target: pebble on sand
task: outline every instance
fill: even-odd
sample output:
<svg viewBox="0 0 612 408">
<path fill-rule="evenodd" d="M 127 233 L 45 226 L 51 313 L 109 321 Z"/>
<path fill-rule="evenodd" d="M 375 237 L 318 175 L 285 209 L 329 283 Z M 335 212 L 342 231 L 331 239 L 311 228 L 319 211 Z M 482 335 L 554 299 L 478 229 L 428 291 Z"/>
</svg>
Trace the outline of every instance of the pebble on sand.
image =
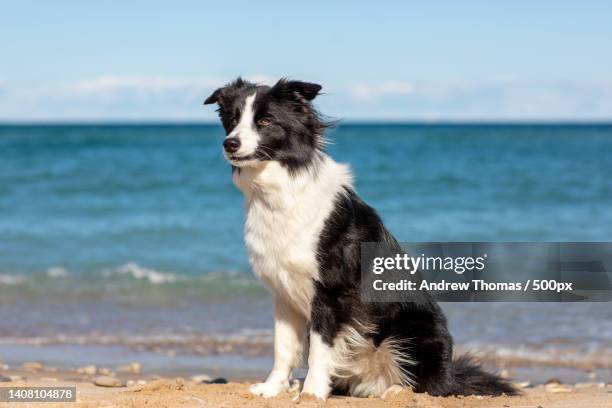
<svg viewBox="0 0 612 408">
<path fill-rule="evenodd" d="M 605 383 L 603 382 L 591 382 L 587 383 L 577 383 L 573 386 L 577 389 L 584 388 L 605 388 Z"/>
<path fill-rule="evenodd" d="M 21 367 L 24 371 L 35 372 L 42 370 L 44 367 L 43 363 L 37 362 L 26 362 L 21 365 Z"/>
<path fill-rule="evenodd" d="M 11 382 L 11 378 L 4 376 L 1 374 L 0 375 L 0 382 Z"/>
<path fill-rule="evenodd" d="M 88 365 L 77 369 L 77 373 L 82 374 L 91 375 L 95 375 L 97 372 L 97 367 L 94 365 Z"/>
<path fill-rule="evenodd" d="M 200 374 L 190 377 L 190 379 L 191 381 L 195 383 L 201 383 L 209 381 L 213 380 L 212 379 L 209 375 L 205 374 Z"/>
<path fill-rule="evenodd" d="M 301 388 L 301 383 L 299 379 L 294 379 L 290 380 L 290 386 L 288 390 L 289 393 L 299 393 L 299 392 Z"/>
<path fill-rule="evenodd" d="M 114 377 L 106 376 L 99 376 L 94 379 L 93 382 L 95 385 L 105 387 L 124 387 L 125 383 L 122 381 Z"/>
<path fill-rule="evenodd" d="M 124 365 L 118 366 L 117 369 L 118 372 L 126 373 L 130 373 L 137 374 L 141 372 L 141 364 L 137 362 L 132 362 L 132 363 Z"/>
<path fill-rule="evenodd" d="M 130 387 L 138 385 L 146 385 L 148 381 L 144 380 L 128 380 L 126 383 L 127 387 Z"/>
<path fill-rule="evenodd" d="M 528 381 L 522 381 L 524 382 L 520 382 L 514 383 L 515 386 L 520 389 L 530 388 L 533 385 Z"/>
<path fill-rule="evenodd" d="M 546 389 L 548 392 L 555 393 L 568 393 L 573 392 L 573 391 L 572 387 L 570 387 L 562 385 L 557 385 L 559 386 L 547 386 Z"/>
<path fill-rule="evenodd" d="M 544 387 L 548 392 L 555 393 L 566 393 L 573 392 L 573 387 L 568 385 L 563 384 L 561 380 L 557 378 L 552 378 L 548 380 L 547 380 Z"/>
<path fill-rule="evenodd" d="M 222 377 L 220 377 L 207 381 L 202 381 L 201 384 L 227 384 L 228 382 L 228 380 Z"/>
</svg>

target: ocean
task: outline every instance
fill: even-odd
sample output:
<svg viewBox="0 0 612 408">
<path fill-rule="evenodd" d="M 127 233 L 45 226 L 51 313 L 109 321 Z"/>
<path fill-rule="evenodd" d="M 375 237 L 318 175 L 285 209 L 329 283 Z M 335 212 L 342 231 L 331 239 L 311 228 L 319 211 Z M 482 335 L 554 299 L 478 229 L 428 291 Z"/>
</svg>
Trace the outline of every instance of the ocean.
<svg viewBox="0 0 612 408">
<path fill-rule="evenodd" d="M 231 184 L 230 170 L 221 153 L 222 129 L 216 125 L 64 125 L 10 126 L 0 126 L 0 361 L 15 363 L 37 357 L 58 365 L 75 365 L 92 361 L 145 360 L 145 368 L 189 373 L 216 369 L 223 375 L 260 375 L 270 367 L 272 316 L 270 297 L 250 273 L 242 236 L 243 220 L 242 196 Z M 356 191 L 378 211 L 398 241 L 612 241 L 612 125 L 497 125 L 343 124 L 329 132 L 329 152 L 339 161 L 350 163 L 356 178 Z M 458 349 L 479 352 L 514 370 L 529 370 L 527 377 L 540 378 L 551 368 L 563 367 L 578 380 L 585 370 L 607 379 L 612 378 L 612 308 L 609 303 L 537 304 L 533 303 L 463 304 L 443 304 Z"/>
</svg>

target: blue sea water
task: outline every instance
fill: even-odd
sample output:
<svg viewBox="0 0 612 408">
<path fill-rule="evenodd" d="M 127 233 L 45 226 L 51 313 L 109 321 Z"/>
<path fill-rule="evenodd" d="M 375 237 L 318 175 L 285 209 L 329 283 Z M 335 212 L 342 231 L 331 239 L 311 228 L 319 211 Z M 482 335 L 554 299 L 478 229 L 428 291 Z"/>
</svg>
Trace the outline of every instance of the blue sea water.
<svg viewBox="0 0 612 408">
<path fill-rule="evenodd" d="M 96 343 L 103 335 L 107 342 L 152 347 L 148 340 L 171 333 L 195 350 L 193 342 L 206 349 L 209 334 L 229 336 L 256 331 L 266 345 L 271 325 L 268 295 L 251 277 L 242 238 L 243 219 L 242 196 L 231 184 L 230 171 L 221 154 L 222 129 L 216 125 L 43 125 L 39 126 L 0 126 L 0 341 L 6 344 L 37 340 L 41 344 L 76 341 Z M 345 124 L 329 132 L 329 151 L 335 159 L 352 164 L 358 193 L 379 212 L 391 231 L 401 241 L 612 241 L 612 125 L 453 125 Z M 569 340 L 577 358 L 587 353 L 600 361 L 612 338 L 612 316 L 609 304 L 574 305 L 482 305 L 447 306 L 459 344 L 472 344 L 474 335 L 493 349 L 526 347 L 513 322 L 530 332 L 536 346 L 522 350 L 523 357 L 556 338 Z M 492 323 L 491 310 L 506 317 L 505 324 Z M 603 356 L 612 368 L 611 352 Z M 222 343 L 223 336 L 208 340 Z"/>
</svg>

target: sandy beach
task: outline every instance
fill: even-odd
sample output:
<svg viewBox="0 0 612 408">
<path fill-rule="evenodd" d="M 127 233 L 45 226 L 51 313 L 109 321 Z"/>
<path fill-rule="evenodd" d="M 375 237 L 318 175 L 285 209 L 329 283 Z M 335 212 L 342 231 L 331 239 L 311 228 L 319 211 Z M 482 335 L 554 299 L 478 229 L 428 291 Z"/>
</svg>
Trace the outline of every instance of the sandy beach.
<svg viewBox="0 0 612 408">
<path fill-rule="evenodd" d="M 552 380 L 548 384 L 532 385 L 525 382 L 517 383 L 525 393 L 519 397 L 433 397 L 426 394 L 416 394 L 406 389 L 390 394 L 384 398 L 358 398 L 334 396 L 325 402 L 303 397 L 296 401 L 297 382 L 293 390 L 273 399 L 266 399 L 249 394 L 248 387 L 251 381 L 231 381 L 226 384 L 201 383 L 209 379 L 205 376 L 186 378 L 162 378 L 149 374 L 139 374 L 139 365 L 129 365 L 112 370 L 90 366 L 68 371 L 61 371 L 35 363 L 27 363 L 17 369 L 5 370 L 0 377 L 0 387 L 76 387 L 77 393 L 76 402 L 62 403 L 44 403 L 44 407 L 86 407 L 90 408 L 133 407 L 256 407 L 267 408 L 292 406 L 309 407 L 409 407 L 432 408 L 487 407 L 536 407 L 549 408 L 558 407 L 585 408 L 612 407 L 612 385 L 601 382 L 565 384 Z M 41 406 L 41 403 L 18 403 L 20 407 Z M 5 403 L 1 407 L 16 406 L 16 403 Z"/>
<path fill-rule="evenodd" d="M 0 173 L 0 408 L 161 408 L 184 407 L 223 408 L 471 408 L 612 408 L 612 52 L 612 1 L 502 2 L 348 2 L 156 1 L 55 1 L 3 1 L 0 23 Z M 476 392 L 518 394 L 495 396 L 433 396 Z"/>
</svg>

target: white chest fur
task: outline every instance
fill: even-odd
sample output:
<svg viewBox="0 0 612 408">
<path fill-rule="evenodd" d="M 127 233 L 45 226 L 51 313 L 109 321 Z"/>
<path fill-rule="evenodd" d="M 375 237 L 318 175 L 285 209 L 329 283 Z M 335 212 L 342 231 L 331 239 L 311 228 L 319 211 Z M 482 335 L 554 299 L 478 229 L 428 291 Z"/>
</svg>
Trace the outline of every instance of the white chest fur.
<svg viewBox="0 0 612 408">
<path fill-rule="evenodd" d="M 303 171 L 297 174 L 291 174 L 277 162 L 265 162 L 256 168 L 245 167 L 234 173 L 234 182 L 244 194 L 246 211 L 245 240 L 251 265 L 255 273 L 273 293 L 289 302 L 308 319 L 310 318 L 310 306 L 314 291 L 314 281 L 319 279 L 319 269 L 317 259 L 317 248 L 320 234 L 324 226 L 325 221 L 333 209 L 335 199 L 345 186 L 350 186 L 351 182 L 350 172 L 347 166 L 336 163 L 325 155 L 318 164 L 316 171 Z"/>
</svg>

